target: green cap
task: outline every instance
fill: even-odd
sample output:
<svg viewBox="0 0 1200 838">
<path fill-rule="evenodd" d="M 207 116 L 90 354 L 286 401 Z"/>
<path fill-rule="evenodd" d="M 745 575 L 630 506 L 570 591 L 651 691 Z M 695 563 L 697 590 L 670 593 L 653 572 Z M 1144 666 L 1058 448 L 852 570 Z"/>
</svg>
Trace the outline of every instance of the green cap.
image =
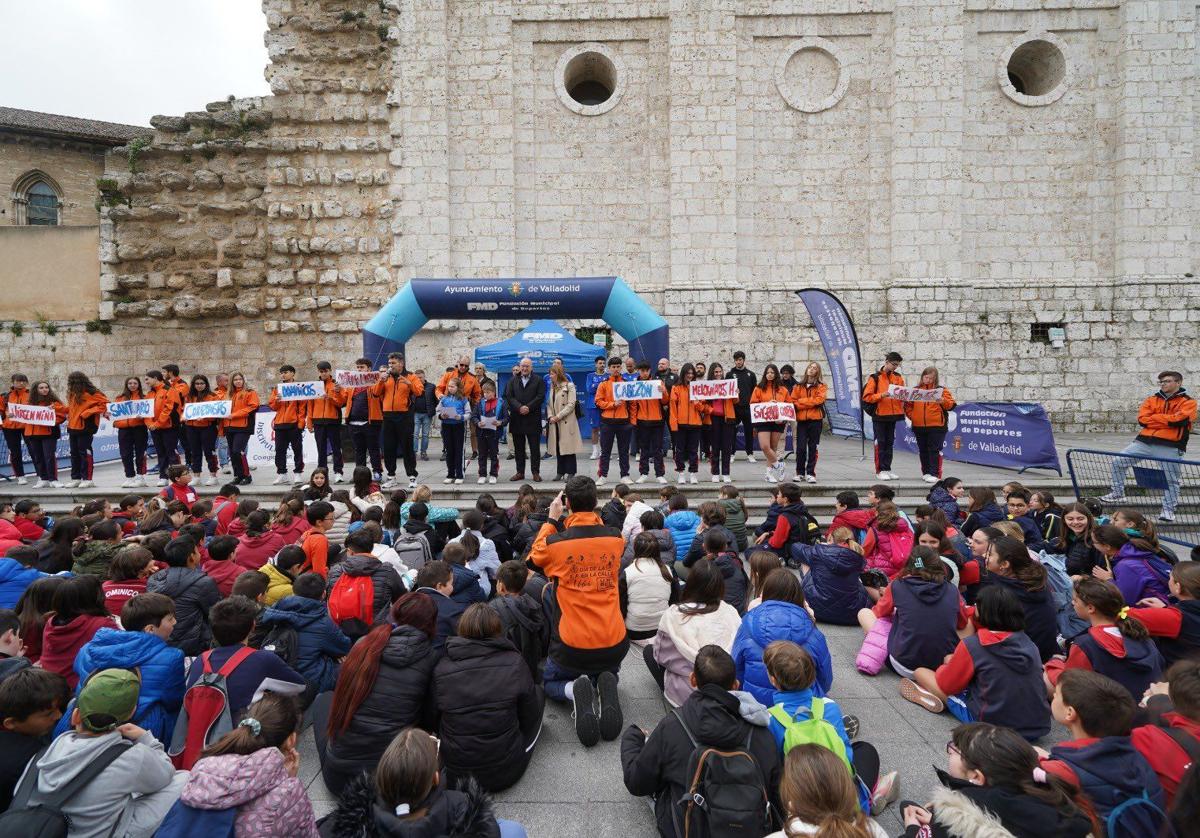
<svg viewBox="0 0 1200 838">
<path fill-rule="evenodd" d="M 114 668 L 97 671 L 87 679 L 77 699 L 76 706 L 85 729 L 94 733 L 105 733 L 131 720 L 137 708 L 140 689 L 140 676 L 138 671 Z"/>
</svg>

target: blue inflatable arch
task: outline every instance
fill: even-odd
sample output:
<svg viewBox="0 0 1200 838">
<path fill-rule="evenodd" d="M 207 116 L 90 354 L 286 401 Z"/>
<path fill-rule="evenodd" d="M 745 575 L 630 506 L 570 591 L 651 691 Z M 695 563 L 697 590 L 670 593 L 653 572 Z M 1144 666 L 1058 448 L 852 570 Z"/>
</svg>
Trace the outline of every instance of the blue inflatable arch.
<svg viewBox="0 0 1200 838">
<path fill-rule="evenodd" d="M 431 319 L 499 320 L 580 319 L 601 319 L 626 340 L 634 357 L 654 364 L 661 357 L 669 357 L 669 337 L 667 322 L 619 277 L 537 279 L 523 278 L 487 279 L 447 279 L 413 278 L 365 325 L 363 334 L 364 356 L 377 363 L 392 351 L 403 351 L 405 343 Z"/>
</svg>

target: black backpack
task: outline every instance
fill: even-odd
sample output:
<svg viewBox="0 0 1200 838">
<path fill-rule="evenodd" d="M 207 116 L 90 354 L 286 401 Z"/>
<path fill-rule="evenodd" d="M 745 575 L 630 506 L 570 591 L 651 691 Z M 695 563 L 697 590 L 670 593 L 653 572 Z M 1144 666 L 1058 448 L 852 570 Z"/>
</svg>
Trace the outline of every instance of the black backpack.
<svg viewBox="0 0 1200 838">
<path fill-rule="evenodd" d="M 298 633 L 293 626 L 285 622 L 280 622 L 273 625 L 263 639 L 259 648 L 264 651 L 274 652 L 285 663 L 295 671 L 298 659 Z"/>
<path fill-rule="evenodd" d="M 112 763 L 134 744 L 123 739 L 105 749 L 73 778 L 54 793 L 45 797 L 42 801 L 31 806 L 29 802 L 37 783 L 40 773 L 37 767 L 37 762 L 44 752 L 39 752 L 31 761 L 23 779 L 15 791 L 10 808 L 0 816 L 0 835 L 28 838 L 67 838 L 71 825 L 70 818 L 62 811 L 62 807 L 71 800 Z"/>
<path fill-rule="evenodd" d="M 864 385 L 863 393 L 860 397 L 860 404 L 863 411 L 866 415 L 873 417 L 877 414 L 878 403 L 869 403 L 861 396 L 866 394 Z M 878 373 L 874 373 L 868 377 L 868 381 L 875 380 L 878 388 Z"/>
<path fill-rule="evenodd" d="M 694 747 L 688 762 L 687 776 L 689 784 L 674 810 L 681 823 L 676 823 L 676 834 L 691 838 L 761 838 L 773 829 L 773 819 L 768 795 L 758 763 L 749 750 L 755 728 L 751 725 L 743 750 L 725 751 L 701 745 L 686 725 L 680 712 L 675 709 L 674 714 Z"/>
</svg>

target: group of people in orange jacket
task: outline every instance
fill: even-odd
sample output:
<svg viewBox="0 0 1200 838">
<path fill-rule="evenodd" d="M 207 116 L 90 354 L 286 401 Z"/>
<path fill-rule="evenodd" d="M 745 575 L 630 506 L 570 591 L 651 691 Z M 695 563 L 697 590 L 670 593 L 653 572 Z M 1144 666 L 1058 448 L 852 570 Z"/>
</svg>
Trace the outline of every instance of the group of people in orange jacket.
<svg viewBox="0 0 1200 838">
<path fill-rule="evenodd" d="M 897 394 L 891 387 L 905 388 L 905 378 L 898 372 L 903 359 L 898 352 L 888 352 L 880 369 L 868 377 L 862 392 L 863 411 L 873 419 L 875 467 L 878 480 L 898 480 L 899 476 L 891 471 L 896 427 L 898 423 L 907 418 L 911 423 L 917 444 L 923 481 L 935 484 L 942 476 L 942 449 L 948 430 L 949 413 L 958 407 L 949 388 L 940 384 L 938 368 L 930 366 L 923 369 L 917 384 L 911 390 L 929 391 L 931 398 L 907 398 Z"/>
</svg>

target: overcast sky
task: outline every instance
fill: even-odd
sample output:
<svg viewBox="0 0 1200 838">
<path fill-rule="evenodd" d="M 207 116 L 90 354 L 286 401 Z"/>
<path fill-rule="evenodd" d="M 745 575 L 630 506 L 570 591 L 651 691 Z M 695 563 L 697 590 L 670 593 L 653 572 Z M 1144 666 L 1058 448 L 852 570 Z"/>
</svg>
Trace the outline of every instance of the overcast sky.
<svg viewBox="0 0 1200 838">
<path fill-rule="evenodd" d="M 5 57 L 4 71 L 0 75 L 0 105 L 145 126 L 154 114 L 178 115 L 231 95 L 252 96 L 269 93 L 263 71 L 268 62 L 263 40 L 266 25 L 259 0 L 0 0 L 0 54 Z"/>
</svg>

